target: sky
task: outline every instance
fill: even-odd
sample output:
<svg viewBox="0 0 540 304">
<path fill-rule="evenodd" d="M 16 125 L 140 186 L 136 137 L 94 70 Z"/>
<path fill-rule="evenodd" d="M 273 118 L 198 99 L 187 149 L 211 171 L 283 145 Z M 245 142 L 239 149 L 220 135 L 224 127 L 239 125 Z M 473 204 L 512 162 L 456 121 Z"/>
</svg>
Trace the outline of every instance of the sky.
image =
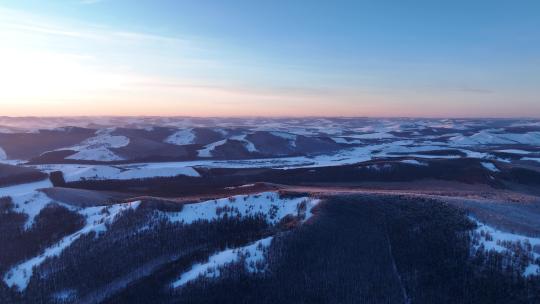
<svg viewBox="0 0 540 304">
<path fill-rule="evenodd" d="M 540 117 L 540 1 L 482 1 L 409 1 L 242 0 L 136 0 L 0 0 L 0 116 L 130 115 L 134 116 L 337 116 L 494 117 Z"/>
</svg>

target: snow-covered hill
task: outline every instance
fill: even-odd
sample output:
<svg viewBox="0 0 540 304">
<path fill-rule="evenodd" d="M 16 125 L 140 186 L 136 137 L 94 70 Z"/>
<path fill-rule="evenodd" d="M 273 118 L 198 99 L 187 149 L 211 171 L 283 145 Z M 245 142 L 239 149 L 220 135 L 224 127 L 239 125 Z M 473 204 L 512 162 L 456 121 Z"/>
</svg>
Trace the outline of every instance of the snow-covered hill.
<svg viewBox="0 0 540 304">
<path fill-rule="evenodd" d="M 283 162 L 295 162 L 295 158 L 302 157 L 315 165 L 320 164 L 354 162 L 370 157 L 388 157 L 405 155 L 428 158 L 435 152 L 438 157 L 445 157 L 441 151 L 448 150 L 461 151 L 466 157 L 495 158 L 497 154 L 527 155 L 533 158 L 540 154 L 540 128 L 536 120 L 410 119 L 326 118 L 286 119 L 249 119 L 135 118 L 112 118 L 93 119 L 70 119 L 34 122 L 42 124 L 44 129 L 33 128 L 26 130 L 16 128 L 0 134 L 0 159 L 25 161 L 30 160 L 36 164 L 71 163 L 136 163 L 147 162 L 213 160 L 245 160 L 283 158 Z M 60 122 L 72 122 L 76 127 L 59 127 Z M 22 125 L 15 119 L 10 119 L 11 125 Z M 520 160 L 516 157 L 509 157 L 508 161 Z M 449 152 L 446 157 L 456 157 Z"/>
<path fill-rule="evenodd" d="M 265 192 L 252 195 L 242 195 L 226 198 L 184 205 L 182 211 L 174 212 L 156 210 L 153 216 L 156 221 L 166 220 L 171 223 L 177 223 L 188 225 L 205 221 L 209 222 L 218 221 L 225 218 L 236 218 L 261 216 L 271 225 L 275 225 L 288 216 L 298 217 L 302 221 L 306 221 L 312 215 L 311 210 L 320 200 L 307 197 L 282 197 L 278 192 Z M 77 207 L 63 204 L 69 209 L 81 215 L 85 221 L 84 227 L 64 237 L 54 244 L 46 248 L 38 255 L 14 266 L 4 274 L 3 281 L 10 287 L 15 287 L 22 292 L 26 289 L 33 274 L 33 269 L 40 266 L 48 259 L 60 256 L 65 249 L 71 246 L 80 238 L 91 233 L 95 233 L 96 237 L 106 233 L 108 227 L 128 210 L 136 210 L 141 205 L 141 201 L 136 201 L 105 206 L 85 207 Z M 0 196 L 4 195 L 11 196 L 16 204 L 20 206 L 14 209 L 15 212 L 22 212 L 30 216 L 26 226 L 31 226 L 33 218 L 44 208 L 49 204 L 58 204 L 37 189 L 51 185 L 44 183 L 36 183 L 9 188 L 1 188 Z M 226 259 L 234 259 L 233 251 L 227 251 L 210 258 L 211 261 Z M 251 245 L 234 251 L 235 255 L 238 251 L 257 253 L 257 246 Z M 202 270 L 192 270 L 193 273 L 186 275 L 190 277 Z M 145 222 L 140 222 L 141 229 L 145 229 Z M 184 275 L 180 282 L 189 280 Z M 271 238 L 260 242 L 266 244 Z M 199 266 L 207 270 L 209 266 Z M 252 257 L 253 261 L 260 258 Z"/>
<path fill-rule="evenodd" d="M 96 136 L 85 140 L 79 145 L 67 148 L 67 150 L 72 150 L 77 152 L 65 158 L 67 159 L 74 160 L 105 161 L 114 161 L 123 160 L 123 158 L 115 154 L 110 148 L 119 148 L 127 146 L 130 142 L 129 138 L 122 136 L 115 136 L 110 134 L 115 130 L 113 129 L 105 129 L 96 131 Z"/>
</svg>

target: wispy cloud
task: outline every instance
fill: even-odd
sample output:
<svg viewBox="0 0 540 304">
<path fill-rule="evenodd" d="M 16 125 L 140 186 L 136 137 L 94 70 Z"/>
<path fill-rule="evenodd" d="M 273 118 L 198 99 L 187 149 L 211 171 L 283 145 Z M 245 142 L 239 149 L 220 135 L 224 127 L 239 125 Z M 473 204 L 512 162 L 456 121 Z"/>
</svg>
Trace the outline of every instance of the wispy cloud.
<svg viewBox="0 0 540 304">
<path fill-rule="evenodd" d="M 184 66 L 199 67 L 201 62 L 207 62 L 208 58 L 197 58 L 194 50 L 195 42 L 185 39 L 143 32 L 139 32 L 62 20 L 53 20 L 21 11 L 0 8 L 0 39 L 2 45 L 0 62 L 4 63 L 0 72 L 0 79 L 4 79 L 20 91 L 6 90 L 0 94 L 5 97 L 28 96 L 27 91 L 40 91 L 42 96 L 64 92 L 73 92 L 77 88 L 84 90 L 119 88 L 125 88 L 142 79 L 154 79 L 164 69 L 174 70 L 175 65 L 179 70 Z M 37 89 L 24 90 L 23 87 L 32 87 Z M 176 56 L 183 58 L 183 61 L 177 60 Z M 31 94 L 37 98 L 40 94 Z M 197 50 L 202 49 L 198 45 Z"/>
<path fill-rule="evenodd" d="M 40 106 L 66 104 L 65 109 L 53 108 L 71 114 L 75 114 L 115 105 L 118 111 L 129 111 L 132 104 L 139 102 L 142 106 L 133 110 L 133 114 L 146 112 L 150 103 L 156 111 L 203 115 L 212 111 L 212 115 L 235 114 L 239 110 L 261 114 L 262 109 L 270 104 L 275 106 L 274 113 L 288 109 L 293 102 L 300 102 L 295 108 L 306 110 L 308 104 L 323 104 L 323 100 L 339 98 L 341 92 L 290 80 L 302 78 L 302 72 L 291 66 L 286 67 L 262 65 L 260 60 L 246 60 L 242 57 L 231 60 L 223 57 L 219 43 L 205 39 L 177 37 L 100 25 L 83 23 L 79 21 L 51 18 L 19 11 L 0 8 L 0 40 L 5 48 L 0 49 L 0 81 L 7 89 L 0 90 L 0 102 L 8 100 L 13 104 L 18 103 L 25 109 L 39 106 L 42 111 L 52 107 Z M 274 75 L 282 75 L 275 81 Z M 262 78 L 261 73 L 270 73 Z"/>
<path fill-rule="evenodd" d="M 181 39 L 177 37 L 158 35 L 152 33 L 136 32 L 125 30 L 113 29 L 106 26 L 69 22 L 71 21 L 55 21 L 44 18 L 38 15 L 20 11 L 2 8 L 0 6 L 0 30 L 4 31 L 9 30 L 39 34 L 61 36 L 77 38 L 108 40 L 108 41 L 122 39 L 133 41 L 159 41 L 171 43 L 176 43 L 185 45 L 189 43 L 189 39 Z M 88 4 L 100 2 L 103 0 L 87 0 Z"/>
</svg>

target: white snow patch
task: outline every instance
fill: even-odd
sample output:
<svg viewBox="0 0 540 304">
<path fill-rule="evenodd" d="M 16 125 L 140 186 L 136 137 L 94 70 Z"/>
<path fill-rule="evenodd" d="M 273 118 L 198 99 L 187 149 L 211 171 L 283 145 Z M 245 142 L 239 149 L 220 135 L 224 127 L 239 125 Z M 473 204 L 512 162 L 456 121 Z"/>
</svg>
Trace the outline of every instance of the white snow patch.
<svg viewBox="0 0 540 304">
<path fill-rule="evenodd" d="M 194 177 L 200 177 L 199 173 L 191 167 L 187 166 L 181 166 L 173 167 L 166 164 L 162 167 L 162 163 L 147 163 L 145 164 L 121 165 L 117 166 L 99 165 L 75 165 L 71 164 L 43 165 L 36 166 L 36 168 L 49 173 L 55 171 L 62 171 L 66 181 L 69 182 L 84 180 L 119 180 L 140 179 L 162 177 L 172 177 L 182 175 Z"/>
<path fill-rule="evenodd" d="M 48 258 L 59 256 L 64 250 L 83 235 L 94 232 L 98 235 L 108 230 L 106 224 L 111 224 L 119 214 L 129 209 L 137 209 L 140 204 L 140 200 L 132 203 L 117 204 L 109 206 L 90 207 L 79 210 L 79 213 L 85 217 L 86 221 L 85 226 L 78 231 L 61 239 L 60 241 L 44 250 L 40 255 L 26 261 L 12 268 L 5 274 L 4 279 L 5 283 L 10 287 L 16 287 L 21 291 L 25 290 L 32 276 L 34 267 L 38 267 Z"/>
<path fill-rule="evenodd" d="M 4 187 L 0 187 L 0 197 L 9 196 L 15 196 L 29 193 L 39 189 L 52 187 L 52 183 L 47 179 L 41 181 L 35 182 L 16 185 Z"/>
<path fill-rule="evenodd" d="M 12 199 L 15 206 L 14 211 L 18 213 L 23 213 L 29 215 L 25 223 L 25 229 L 29 229 L 33 224 L 35 217 L 40 213 L 43 208 L 52 203 L 56 203 L 45 194 L 40 191 L 35 191 L 25 194 L 12 196 Z"/>
<path fill-rule="evenodd" d="M 19 165 L 26 162 L 27 161 L 21 160 L 14 160 L 4 159 L 0 159 L 0 164 L 17 165 Z"/>
<path fill-rule="evenodd" d="M 481 165 L 486 169 L 492 172 L 500 172 L 500 171 L 493 163 L 487 162 L 481 162 Z"/>
<path fill-rule="evenodd" d="M 253 187 L 256 185 L 254 184 L 245 184 L 243 185 L 231 187 L 226 187 L 223 189 L 230 190 L 244 188 L 248 188 Z"/>
<path fill-rule="evenodd" d="M 171 285 L 174 289 L 184 285 L 189 282 L 201 277 L 210 278 L 218 278 L 220 275 L 220 268 L 229 264 L 235 263 L 243 259 L 246 270 L 252 273 L 263 272 L 266 268 L 264 264 L 265 258 L 265 251 L 270 245 L 273 237 L 268 237 L 246 246 L 233 249 L 227 249 L 209 257 L 207 262 L 193 265 L 190 270 L 182 274 L 178 280 L 174 281 Z"/>
<path fill-rule="evenodd" d="M 364 167 L 360 167 L 360 168 L 364 168 L 375 171 L 388 171 L 393 169 L 393 168 L 392 164 L 373 164 Z"/>
<path fill-rule="evenodd" d="M 499 253 L 509 253 L 513 256 L 516 256 L 516 248 L 519 248 L 519 252 L 525 253 L 527 258 L 524 272 L 523 273 L 524 276 L 532 275 L 538 268 L 540 266 L 535 264 L 540 257 L 540 253 L 535 252 L 533 248 L 540 246 L 540 238 L 536 237 L 528 237 L 523 235 L 512 233 L 502 231 L 481 222 L 471 217 L 470 219 L 476 223 L 478 227 L 472 232 L 473 246 L 474 250 L 479 250 L 482 248 L 486 251 L 490 251 L 492 250 Z M 522 256 L 517 259 L 522 261 Z"/>
<path fill-rule="evenodd" d="M 513 154 L 529 154 L 533 152 L 517 149 L 504 149 L 502 150 L 496 150 L 496 152 L 508 153 Z"/>
<path fill-rule="evenodd" d="M 216 132 L 220 133 L 223 136 L 227 136 L 229 132 L 227 130 L 220 128 L 214 128 L 213 130 Z"/>
<path fill-rule="evenodd" d="M 105 161 L 116 161 L 124 159 L 111 151 L 110 148 L 119 148 L 127 146 L 130 142 L 129 138 L 122 136 L 114 136 L 110 134 L 115 130 L 113 129 L 103 129 L 96 132 L 96 136 L 87 139 L 78 145 L 61 149 L 62 150 L 73 150 L 78 152 L 65 158 L 67 159 L 82 160 Z"/>
<path fill-rule="evenodd" d="M 311 209 L 320 202 L 316 199 L 307 197 L 289 198 L 281 198 L 278 192 L 264 192 L 259 194 L 241 195 L 198 203 L 184 205 L 183 211 L 177 212 L 159 212 L 163 215 L 171 222 L 181 222 L 185 224 L 191 224 L 197 221 L 210 221 L 217 220 L 226 216 L 231 217 L 239 216 L 240 217 L 263 215 L 270 224 L 276 224 L 288 215 L 303 217 L 306 221 L 311 215 Z"/>
<path fill-rule="evenodd" d="M 395 138 L 395 136 L 389 133 L 385 132 L 374 132 L 376 133 L 371 133 L 355 135 L 349 136 L 359 139 L 386 139 Z"/>
<path fill-rule="evenodd" d="M 342 144 L 349 144 L 349 141 L 345 138 L 337 137 L 333 137 L 331 138 L 335 143 Z"/>
<path fill-rule="evenodd" d="M 193 144 L 195 139 L 195 134 L 193 133 L 193 129 L 183 129 L 185 130 L 180 130 L 171 135 L 165 139 L 165 142 L 168 143 L 176 145 L 186 145 Z"/>
<path fill-rule="evenodd" d="M 464 136 L 462 135 L 450 138 L 450 141 L 455 145 L 461 146 L 478 145 L 488 145 L 511 144 L 519 144 L 540 145 L 540 132 L 530 132 L 521 134 L 515 133 L 495 133 L 499 130 L 483 130 L 470 136 Z"/>
<path fill-rule="evenodd" d="M 5 160 L 7 159 L 7 155 L 5 151 L 1 148 L 3 147 L 0 147 L 0 160 Z"/>
<path fill-rule="evenodd" d="M 459 149 L 460 151 L 465 153 L 467 158 L 476 158 L 481 159 L 490 158 L 494 158 L 492 157 L 486 153 L 474 151 L 463 149 Z"/>
<path fill-rule="evenodd" d="M 534 276 L 532 275 L 540 276 L 540 266 L 535 264 L 529 264 L 531 265 L 527 266 L 523 274 L 525 277 Z"/>
<path fill-rule="evenodd" d="M 521 158 L 521 160 L 527 161 L 531 161 L 540 162 L 540 158 L 522 157 L 524 158 Z"/>
<path fill-rule="evenodd" d="M 223 145 L 227 142 L 227 139 L 224 139 L 210 144 L 205 146 L 205 148 L 200 150 L 198 150 L 198 156 L 201 157 L 212 157 L 212 151 L 217 147 Z"/>
<path fill-rule="evenodd" d="M 38 189 L 53 187 L 51 183 L 48 179 L 42 181 L 17 185 L 0 188 L 0 197 L 11 197 L 14 205 L 14 211 L 18 213 L 23 213 L 29 215 L 25 224 L 25 230 L 31 227 L 35 218 L 44 207 L 53 202 L 50 198 Z"/>
<path fill-rule="evenodd" d="M 117 155 L 113 152 L 107 148 L 103 147 L 99 147 L 97 148 L 87 148 L 65 158 L 67 159 L 78 160 L 108 161 L 116 161 L 123 160 L 123 158 Z"/>
<path fill-rule="evenodd" d="M 478 221 L 472 217 L 472 219 L 478 226 L 475 231 L 485 235 L 488 234 L 491 236 L 491 240 L 486 239 L 486 237 L 482 237 L 482 242 L 487 250 L 496 249 L 499 253 L 507 249 L 502 246 L 498 243 L 506 241 L 507 242 L 517 242 L 517 241 L 530 243 L 533 246 L 540 245 L 540 238 L 528 237 L 523 235 L 512 233 L 502 231 Z"/>
<path fill-rule="evenodd" d="M 359 144 L 363 143 L 362 141 L 353 139 L 351 140 L 346 139 L 348 138 L 340 137 L 331 137 L 331 138 L 335 143 L 342 144 Z"/>
<path fill-rule="evenodd" d="M 417 160 L 411 159 L 406 159 L 408 160 L 403 160 L 400 162 L 413 165 L 422 166 L 428 166 L 429 164 L 425 162 L 421 162 Z"/>
<path fill-rule="evenodd" d="M 15 131 L 9 128 L 1 127 L 0 128 L 0 133 L 7 134 L 11 134 L 15 133 Z"/>
<path fill-rule="evenodd" d="M 504 134 L 499 134 L 498 133 L 499 137 L 521 144 L 534 145 L 539 145 L 540 143 L 540 132 L 527 132 L 529 133 L 518 134 L 514 133 Z"/>
<path fill-rule="evenodd" d="M 258 152 L 258 151 L 254 144 L 248 140 L 246 138 L 247 135 L 245 134 L 243 135 L 239 135 L 231 137 L 230 139 L 233 140 L 241 141 L 247 150 L 247 151 L 252 152 Z"/>
<path fill-rule="evenodd" d="M 277 131 L 273 131 L 269 133 L 275 136 L 288 140 L 290 145 L 293 147 L 297 147 L 296 146 L 297 135 L 295 134 L 285 132 Z"/>
<path fill-rule="evenodd" d="M 196 170 L 191 167 L 167 168 L 161 168 L 158 166 L 156 167 L 136 167 L 121 172 L 117 175 L 112 177 L 111 179 L 118 179 L 122 180 L 133 179 L 139 179 L 161 177 L 172 177 L 181 175 L 186 176 L 196 177 L 200 177 L 200 174 Z"/>
<path fill-rule="evenodd" d="M 421 154 L 409 154 L 406 156 L 412 157 L 428 159 L 455 159 L 462 158 L 458 155 L 439 155 Z"/>
</svg>

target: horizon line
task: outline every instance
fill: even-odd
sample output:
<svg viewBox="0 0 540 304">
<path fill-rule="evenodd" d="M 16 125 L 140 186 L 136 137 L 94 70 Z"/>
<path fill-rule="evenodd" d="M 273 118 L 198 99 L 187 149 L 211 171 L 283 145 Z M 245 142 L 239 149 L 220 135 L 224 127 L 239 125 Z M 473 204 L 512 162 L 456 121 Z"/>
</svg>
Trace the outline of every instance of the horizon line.
<svg viewBox="0 0 540 304">
<path fill-rule="evenodd" d="M 469 120 L 478 119 L 503 120 L 517 119 L 534 120 L 540 120 L 540 116 L 535 117 L 533 116 L 387 116 L 353 115 L 349 116 L 341 115 L 259 115 L 234 115 L 212 116 L 178 115 L 56 115 L 42 115 L 26 115 L 20 116 L 4 115 L 0 115 L 0 119 L 20 119 L 37 118 L 46 119 L 69 118 L 155 118 L 165 118 L 188 119 L 222 119 L 226 118 L 239 119 L 300 119 L 322 119 L 326 118 L 337 119 L 465 119 Z"/>
</svg>

